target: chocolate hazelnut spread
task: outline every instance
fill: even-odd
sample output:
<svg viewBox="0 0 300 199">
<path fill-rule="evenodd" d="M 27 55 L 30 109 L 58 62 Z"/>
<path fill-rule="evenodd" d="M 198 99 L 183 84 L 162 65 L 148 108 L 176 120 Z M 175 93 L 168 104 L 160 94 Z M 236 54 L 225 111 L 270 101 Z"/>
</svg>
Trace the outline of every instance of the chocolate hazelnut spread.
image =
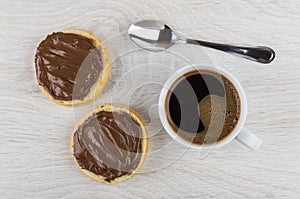
<svg viewBox="0 0 300 199">
<path fill-rule="evenodd" d="M 74 134 L 73 139 L 74 147 L 73 145 L 74 155 L 80 167 L 93 173 L 104 177 L 105 181 L 109 182 L 121 176 L 132 173 L 138 166 L 141 160 L 143 139 L 141 126 L 128 114 L 123 112 L 111 112 L 102 111 L 95 113 L 91 116 L 82 124 L 78 127 Z"/>
<path fill-rule="evenodd" d="M 103 68 L 101 52 L 91 39 L 77 34 L 58 32 L 47 36 L 45 40 L 41 42 L 37 49 L 35 58 L 36 74 L 39 85 L 44 87 L 52 97 L 56 100 L 70 101 L 73 100 L 81 100 L 88 95 L 93 85 L 96 83 Z"/>
</svg>

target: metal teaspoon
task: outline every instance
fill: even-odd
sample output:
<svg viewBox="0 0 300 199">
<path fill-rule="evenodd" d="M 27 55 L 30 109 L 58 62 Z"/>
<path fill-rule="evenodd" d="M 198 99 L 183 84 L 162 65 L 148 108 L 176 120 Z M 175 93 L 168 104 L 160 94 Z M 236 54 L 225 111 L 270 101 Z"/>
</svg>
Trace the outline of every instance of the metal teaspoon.
<svg viewBox="0 0 300 199">
<path fill-rule="evenodd" d="M 269 63 L 273 61 L 275 57 L 275 52 L 269 47 L 262 46 L 254 47 L 232 46 L 234 45 L 221 44 L 210 42 L 179 37 L 172 31 L 170 27 L 163 23 L 159 21 L 154 21 L 150 20 L 148 21 L 141 21 L 131 25 L 128 30 L 129 37 L 139 46 L 147 50 L 151 50 L 158 51 L 166 49 L 170 47 L 175 44 L 181 43 L 182 44 L 191 44 L 203 46 L 208 47 L 219 50 L 229 53 L 241 56 L 245 58 L 265 64 Z"/>
</svg>

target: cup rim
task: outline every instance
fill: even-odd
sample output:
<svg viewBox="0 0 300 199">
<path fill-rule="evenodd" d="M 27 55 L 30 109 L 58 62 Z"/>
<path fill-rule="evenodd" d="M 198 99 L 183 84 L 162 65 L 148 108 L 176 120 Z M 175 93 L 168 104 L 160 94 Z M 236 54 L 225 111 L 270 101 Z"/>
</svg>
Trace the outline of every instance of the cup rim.
<svg viewBox="0 0 300 199">
<path fill-rule="evenodd" d="M 247 114 L 247 101 L 245 93 L 239 81 L 229 72 L 222 68 L 218 67 L 214 67 L 202 65 L 190 65 L 183 67 L 178 70 L 170 76 L 163 86 L 160 94 L 159 99 L 158 109 L 160 120 L 166 132 L 175 140 L 179 143 L 187 147 L 195 149 L 207 149 L 218 148 L 223 146 L 227 144 L 235 138 L 239 134 L 245 123 Z M 225 76 L 227 78 L 232 82 L 236 89 L 240 98 L 240 104 L 241 102 L 240 111 L 240 117 L 238 123 L 230 134 L 221 140 L 215 143 L 207 144 L 201 144 L 201 145 L 189 142 L 175 133 L 172 128 L 168 121 L 167 115 L 165 109 L 167 93 L 168 93 L 169 89 L 174 83 L 177 79 L 181 77 L 182 75 L 195 70 L 206 70 L 218 73 Z"/>
</svg>

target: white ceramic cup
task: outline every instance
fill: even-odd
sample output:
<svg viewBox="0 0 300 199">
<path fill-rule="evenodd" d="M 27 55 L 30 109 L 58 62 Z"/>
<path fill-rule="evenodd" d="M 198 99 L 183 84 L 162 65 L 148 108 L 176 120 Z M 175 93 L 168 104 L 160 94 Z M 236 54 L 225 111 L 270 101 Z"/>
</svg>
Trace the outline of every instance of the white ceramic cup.
<svg viewBox="0 0 300 199">
<path fill-rule="evenodd" d="M 185 146 L 190 147 L 196 149 L 209 149 L 222 147 L 230 142 L 235 139 L 249 148 L 253 150 L 257 150 L 260 146 L 262 142 L 257 137 L 244 127 L 246 119 L 247 113 L 247 102 L 245 93 L 240 83 L 232 74 L 221 68 L 217 67 L 201 66 L 196 66 L 190 65 L 180 69 L 171 76 L 166 82 L 161 91 L 159 99 L 159 116 L 164 128 L 169 135 L 179 143 Z M 166 109 L 168 101 L 167 96 L 168 92 L 174 83 L 183 75 L 187 73 L 196 70 L 206 70 L 214 72 L 220 74 L 224 76 L 232 82 L 236 89 L 240 98 L 241 105 L 240 110 L 240 117 L 237 124 L 233 130 L 228 136 L 217 142 L 212 144 L 198 144 L 192 143 L 179 136 L 173 129 L 171 125 L 168 121 L 168 114 Z"/>
</svg>

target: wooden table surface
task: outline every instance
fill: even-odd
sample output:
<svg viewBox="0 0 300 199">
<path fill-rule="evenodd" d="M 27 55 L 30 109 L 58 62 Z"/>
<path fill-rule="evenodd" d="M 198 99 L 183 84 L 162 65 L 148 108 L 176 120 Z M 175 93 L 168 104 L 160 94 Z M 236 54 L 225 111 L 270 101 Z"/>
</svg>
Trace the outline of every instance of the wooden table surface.
<svg viewBox="0 0 300 199">
<path fill-rule="evenodd" d="M 234 0 L 228 1 L 171 0 L 137 1 L 123 0 L 114 1 L 96 0 L 84 1 L 64 0 L 42 1 L 34 0 L 2 0 L 0 4 L 0 94 L 0 198 L 7 198 L 300 198 L 300 55 L 300 1 L 251 0 L 243 1 Z M 160 88 L 174 70 L 190 63 L 194 64 L 219 66 L 225 68 L 239 79 L 246 92 L 249 109 L 246 127 L 257 135 L 263 142 L 262 147 L 254 153 L 235 141 L 220 149 L 213 150 L 209 153 L 183 148 L 174 142 L 163 130 L 158 118 L 156 105 Z M 147 123 L 150 136 L 150 152 L 144 168 L 140 173 L 128 180 L 112 186 L 97 183 L 84 176 L 74 164 L 70 147 L 72 131 L 77 120 L 94 107 L 105 102 L 119 103 L 131 106 L 141 114 Z M 71 28 L 75 28 L 88 30 L 104 41 L 110 51 L 113 61 L 110 79 L 101 96 L 91 104 L 74 108 L 60 106 L 50 101 L 42 94 L 37 86 L 33 59 L 37 45 L 48 33 Z M 157 19 L 167 22 L 174 30 L 187 37 L 202 39 L 211 41 L 245 45 L 267 45 L 275 49 L 277 56 L 273 63 L 264 65 L 213 50 L 199 47 L 182 45 L 175 46 L 165 52 L 155 53 L 142 50 L 131 43 L 126 34 L 127 27 L 132 23 L 144 19 Z"/>
</svg>

